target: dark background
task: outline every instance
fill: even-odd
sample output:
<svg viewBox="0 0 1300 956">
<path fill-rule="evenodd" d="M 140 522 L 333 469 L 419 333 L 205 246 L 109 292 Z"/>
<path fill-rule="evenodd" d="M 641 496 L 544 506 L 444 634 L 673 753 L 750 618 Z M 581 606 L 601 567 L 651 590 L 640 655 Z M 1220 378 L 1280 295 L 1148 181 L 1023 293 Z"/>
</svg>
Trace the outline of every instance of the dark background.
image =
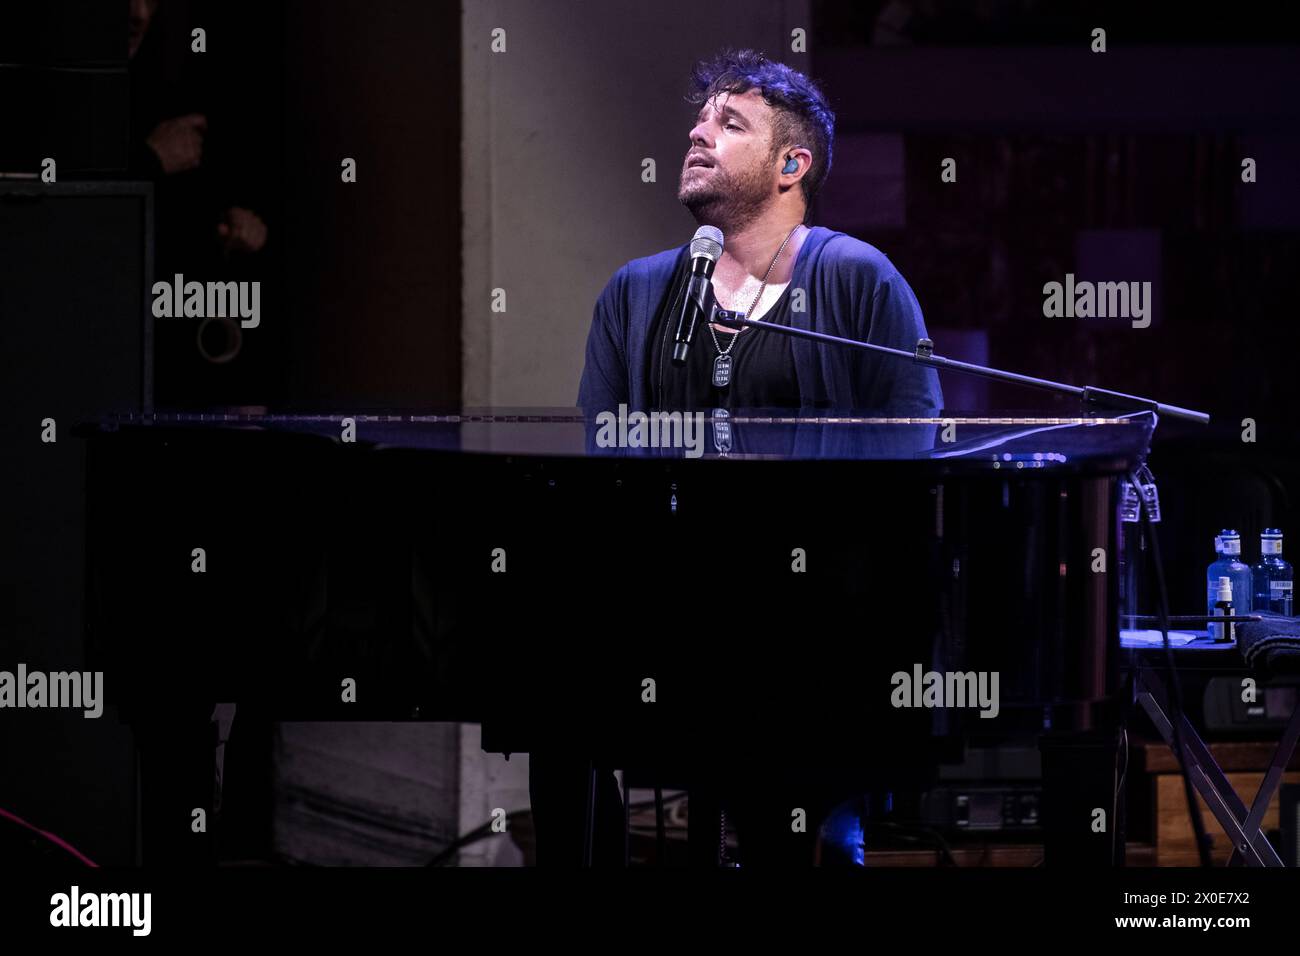
<svg viewBox="0 0 1300 956">
<path fill-rule="evenodd" d="M 1196 430 L 1164 422 L 1151 460 L 1166 508 L 1164 536 L 1174 613 L 1197 611 L 1214 531 L 1236 525 L 1253 561 L 1262 526 L 1296 529 L 1296 308 L 1300 269 L 1300 104 L 1300 35 L 1286 6 L 1254 1 L 1210 9 L 1170 4 L 1009 2 L 813 3 L 808 56 L 781 56 L 821 81 L 838 115 L 836 163 L 813 219 L 885 248 L 918 294 L 939 352 L 1077 384 L 1098 384 L 1212 412 L 1214 425 Z M 135 66 L 125 59 L 125 6 L 91 0 L 50 0 L 14 10 L 0 31 L 0 98 L 13 117 L 0 142 L 0 172 L 31 173 L 45 154 L 60 156 L 60 180 L 128 179 L 132 72 L 147 75 L 170 109 L 210 113 L 212 159 L 228 168 L 268 223 L 263 328 L 227 366 L 205 365 L 182 325 L 159 336 L 153 361 L 159 407 L 239 404 L 303 409 L 455 406 L 461 397 L 461 40 L 455 3 L 165 0 Z M 12 736 L 2 760 L 31 770 L 3 776 L 5 806 L 32 815 L 104 861 L 130 860 L 129 760 L 111 759 L 122 738 L 87 741 L 79 718 L 48 739 Z M 53 669 L 78 666 L 82 637 L 71 625 L 49 635 L 31 623 L 59 598 L 55 581 L 77 594 L 80 528 L 66 515 L 69 484 L 54 481 L 5 485 L 6 519 L 47 510 L 72 522 L 28 551 L 6 552 L 0 667 L 21 659 Z M 1149 329 L 1132 329 L 1126 320 L 1042 318 L 1043 285 L 1068 273 L 1155 282 L 1158 310 Z M 0 263 L 0 324 L 40 319 L 15 313 L 3 293 L 34 262 L 47 272 L 24 277 L 53 291 L 82 280 L 48 250 L 24 263 L 12 216 L 0 205 L 7 255 Z M 950 404 L 964 410 L 1010 407 L 1069 412 L 1069 404 L 1035 393 L 943 377 Z M 13 371 L 25 356 L 3 350 L 7 409 L 43 408 Z M 140 291 L 121 290 L 121 314 L 68 299 L 92 321 L 134 321 Z M 184 52 L 190 23 L 206 26 L 211 50 L 199 73 Z M 588 36 L 575 16 L 573 45 L 637 44 L 637 36 Z M 53 393 L 91 387 L 64 368 L 42 376 Z M 123 408 L 133 396 L 106 393 L 69 403 L 75 408 Z M 339 159 L 356 157 L 362 173 L 354 186 L 339 183 Z M 1091 54 L 1087 37 L 1094 25 L 1107 28 L 1108 53 Z M 958 184 L 939 180 L 944 156 L 958 160 Z M 1244 156 L 1258 160 L 1257 183 L 1240 182 Z M 1258 422 L 1258 442 L 1240 441 L 1246 416 Z M 5 437 L 7 448 L 31 439 L 27 424 Z M 87 792 L 113 795 L 87 814 Z"/>
<path fill-rule="evenodd" d="M 885 248 L 918 293 L 940 352 L 982 354 L 992 364 L 1076 383 L 1105 385 L 1211 411 L 1219 420 L 1270 419 L 1290 400 L 1297 327 L 1288 317 L 1300 291 L 1299 107 L 1293 94 L 1300 76 L 1300 31 L 1283 6 L 1251 1 L 1206 17 L 1180 15 L 1177 5 L 1031 2 L 847 4 L 819 0 L 811 5 L 810 53 L 786 58 L 821 81 L 837 113 L 836 164 L 813 218 Z M 170 110 L 211 113 L 210 149 L 255 188 L 255 205 L 270 227 L 267 294 L 286 321 L 267 322 L 240 359 L 219 370 L 201 369 L 187 353 L 168 357 L 185 374 L 159 374 L 160 404 L 452 405 L 460 400 L 460 198 L 453 160 L 459 151 L 460 46 L 452 3 L 386 3 L 359 13 L 344 3 L 165 0 L 131 70 L 164 87 Z M 44 132 L 69 137 L 79 124 L 67 104 L 92 97 L 96 139 L 78 143 L 98 176 L 123 154 L 124 62 L 106 51 L 104 3 L 62 0 L 28 13 L 30 27 L 7 31 L 0 44 L 5 80 L 30 93 L 38 68 L 50 111 L 35 110 L 42 97 L 15 96 Z M 1150 329 L 1130 329 L 1123 320 L 1041 319 L 1044 284 L 1068 273 L 1153 280 L 1158 310 Z M 1046 397 L 1016 389 L 978 387 L 948 375 L 947 394 L 997 407 L 1044 405 Z M 27 168 L 49 149 L 20 134 L 0 148 L 1 168 Z M 334 155 L 356 157 L 363 172 L 356 184 L 341 189 Z M 212 53 L 187 57 L 188 26 L 205 24 Z M 1107 29 L 1108 53 L 1089 53 L 1086 38 L 1096 24 Z M 957 159 L 958 184 L 940 182 L 940 161 Z M 1241 159 L 1257 160 L 1257 183 L 1241 183 Z M 92 72 L 68 77 L 69 63 Z"/>
<path fill-rule="evenodd" d="M 1212 413 L 1210 428 L 1163 421 L 1150 460 L 1164 504 L 1163 537 L 1174 613 L 1196 613 L 1214 532 L 1226 526 L 1242 531 L 1244 561 L 1258 559 L 1258 532 L 1269 525 L 1293 528 L 1298 494 L 1295 362 L 1300 336 L 1293 318 L 1300 295 L 1300 111 L 1292 92 L 1300 78 L 1300 28 L 1285 8 L 1250 2 L 1203 16 L 1164 4 L 994 2 L 984 3 L 839 4 L 814 4 L 818 47 L 812 63 L 837 109 L 837 162 L 820 203 L 818 220 L 883 247 L 916 290 L 939 352 L 1079 385 L 1101 385 Z M 1062 280 L 1068 271 L 1078 278 L 1151 280 L 1156 304 L 1150 328 L 1136 329 L 1125 319 L 1043 318 L 1043 283 Z M 943 375 L 945 398 L 954 408 L 1034 408 L 1071 414 L 1074 403 L 1029 390 Z M 1082 41 L 1097 26 L 1106 27 L 1107 53 L 1094 55 Z M 942 183 L 939 164 L 945 156 L 957 159 L 958 184 Z M 1242 183 L 1241 160 L 1255 158 L 1257 182 Z M 1246 417 L 1258 425 L 1255 443 L 1241 441 Z"/>
<path fill-rule="evenodd" d="M 457 404 L 460 394 L 460 196 L 458 188 L 460 53 L 457 5 L 445 2 L 374 4 L 192 0 L 163 0 L 135 59 L 126 60 L 126 4 L 87 0 L 58 0 L 18 8 L 0 35 L 0 90 L 15 113 L 10 133 L 0 139 L 0 172 L 36 172 L 42 156 L 58 156 L 60 179 L 126 177 L 131 134 L 146 136 L 153 118 L 200 111 L 210 119 L 203 161 L 243 188 L 234 197 L 268 222 L 269 242 L 255 263 L 263 284 L 263 323 L 234 360 L 219 367 L 205 366 L 193 344 L 193 329 L 165 330 L 159 343 L 157 397 L 162 406 L 238 405 L 383 407 Z M 190 54 L 190 29 L 198 24 L 207 31 L 208 53 Z M 362 173 L 353 185 L 340 183 L 340 161 L 354 157 Z M 147 111 L 146 127 L 133 131 L 131 117 Z"/>
</svg>

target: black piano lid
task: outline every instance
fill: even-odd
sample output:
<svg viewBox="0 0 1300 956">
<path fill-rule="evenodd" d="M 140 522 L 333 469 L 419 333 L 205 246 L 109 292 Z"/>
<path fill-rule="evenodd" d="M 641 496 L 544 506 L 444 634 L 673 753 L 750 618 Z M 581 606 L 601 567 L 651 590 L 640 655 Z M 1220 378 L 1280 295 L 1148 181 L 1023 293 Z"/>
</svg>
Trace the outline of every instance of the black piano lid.
<svg viewBox="0 0 1300 956">
<path fill-rule="evenodd" d="M 681 412 L 678 421 L 645 419 L 638 433 L 636 414 L 585 415 L 580 408 L 512 408 L 469 408 L 444 413 L 392 412 L 274 414 L 243 410 L 207 413 L 133 414 L 106 416 L 95 430 L 197 435 L 207 430 L 281 432 L 321 436 L 340 443 L 345 419 L 353 419 L 357 447 L 417 449 L 504 456 L 820 460 L 911 461 L 953 466 L 958 469 L 1028 471 L 1047 469 L 1123 472 L 1146 460 L 1157 419 L 1152 411 L 1089 417 L 1049 417 L 1022 412 L 994 412 L 971 415 L 948 410 L 928 417 L 903 417 L 867 411 L 799 410 L 704 410 L 688 424 Z"/>
</svg>

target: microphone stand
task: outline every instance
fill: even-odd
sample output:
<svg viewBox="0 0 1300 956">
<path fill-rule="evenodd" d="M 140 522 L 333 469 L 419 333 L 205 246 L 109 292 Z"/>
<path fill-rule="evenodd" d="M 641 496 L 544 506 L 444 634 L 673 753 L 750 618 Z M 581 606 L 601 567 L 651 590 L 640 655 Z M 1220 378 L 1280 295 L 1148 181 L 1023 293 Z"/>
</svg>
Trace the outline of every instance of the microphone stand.
<svg viewBox="0 0 1300 956">
<path fill-rule="evenodd" d="M 1121 411 L 1148 411 L 1201 424 L 1209 424 L 1210 414 L 1163 403 L 1147 398 L 1090 386 L 1081 387 L 943 357 L 933 353 L 933 342 L 927 338 L 919 339 L 913 352 L 799 328 L 751 319 L 719 308 L 714 299 L 708 321 L 733 327 L 746 326 L 813 340 L 890 355 L 934 368 L 954 371 L 1000 381 L 1014 383 L 1076 397 L 1086 406 Z"/>
</svg>

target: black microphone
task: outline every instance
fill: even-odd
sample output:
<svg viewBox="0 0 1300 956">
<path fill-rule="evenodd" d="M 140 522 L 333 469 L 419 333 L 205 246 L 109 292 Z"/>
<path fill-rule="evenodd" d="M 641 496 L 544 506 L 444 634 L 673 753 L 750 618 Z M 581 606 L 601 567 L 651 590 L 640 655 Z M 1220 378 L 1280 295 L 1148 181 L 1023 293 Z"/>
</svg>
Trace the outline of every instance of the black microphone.
<svg viewBox="0 0 1300 956">
<path fill-rule="evenodd" d="M 692 257 L 689 280 L 676 328 L 672 361 L 675 366 L 683 366 L 694 336 L 697 323 L 703 318 L 707 296 L 716 263 L 723 250 L 723 233 L 715 227 L 705 225 L 697 230 L 691 243 L 690 252 Z"/>
</svg>

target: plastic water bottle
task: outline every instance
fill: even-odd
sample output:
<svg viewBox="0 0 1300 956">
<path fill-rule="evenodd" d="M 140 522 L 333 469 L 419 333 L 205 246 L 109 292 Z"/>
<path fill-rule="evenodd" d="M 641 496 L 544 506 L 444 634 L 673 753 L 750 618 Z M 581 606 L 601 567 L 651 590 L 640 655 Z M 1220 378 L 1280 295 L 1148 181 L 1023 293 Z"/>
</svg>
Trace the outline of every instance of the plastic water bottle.
<svg viewBox="0 0 1300 956">
<path fill-rule="evenodd" d="M 1216 585 L 1216 601 L 1210 612 L 1217 616 L 1230 617 L 1234 616 L 1232 585 L 1229 576 L 1220 576 Z M 1210 637 L 1217 642 L 1227 642 L 1235 639 L 1235 626 L 1229 622 L 1210 622 L 1208 629 Z"/>
<path fill-rule="evenodd" d="M 1259 562 L 1253 566 L 1253 609 L 1269 611 L 1288 616 L 1292 615 L 1293 568 L 1282 556 L 1282 532 L 1278 529 L 1265 529 L 1261 535 L 1261 557 Z"/>
<path fill-rule="evenodd" d="M 1234 597 L 1235 612 L 1239 614 L 1249 613 L 1252 609 L 1253 577 L 1250 567 L 1241 561 L 1241 540 L 1237 530 L 1225 529 L 1214 539 L 1218 559 L 1207 568 L 1207 615 L 1215 615 L 1214 606 L 1217 600 L 1219 577 L 1224 576 L 1229 577 Z"/>
</svg>

